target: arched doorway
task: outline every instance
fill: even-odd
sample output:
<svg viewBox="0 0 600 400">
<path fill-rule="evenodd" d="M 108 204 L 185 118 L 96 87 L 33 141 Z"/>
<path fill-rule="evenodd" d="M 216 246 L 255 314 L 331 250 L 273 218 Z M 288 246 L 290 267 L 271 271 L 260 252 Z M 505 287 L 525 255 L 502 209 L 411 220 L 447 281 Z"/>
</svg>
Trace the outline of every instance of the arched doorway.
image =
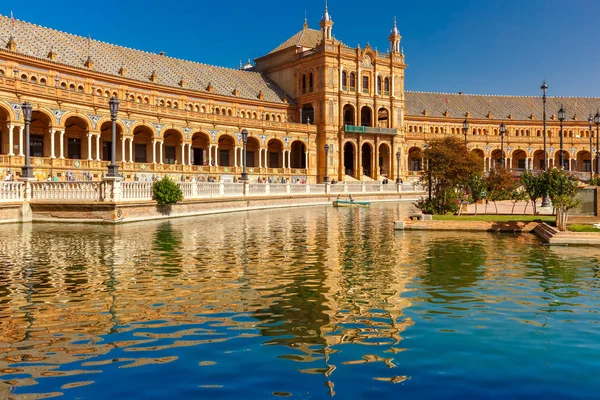
<svg viewBox="0 0 600 400">
<path fill-rule="evenodd" d="M 153 162 L 152 157 L 153 133 L 149 127 L 145 126 L 139 126 L 134 129 L 133 136 L 133 158 L 135 162 L 142 163 Z"/>
<path fill-rule="evenodd" d="M 174 129 L 169 129 L 164 132 L 163 138 L 162 153 L 163 151 L 162 158 L 159 154 L 158 158 L 159 162 L 162 159 L 163 164 L 182 164 L 183 162 L 182 146 L 183 140 L 183 135 L 178 131 Z"/>
<path fill-rule="evenodd" d="M 88 140 L 88 125 L 84 119 L 74 116 L 68 118 L 65 123 L 66 157 L 70 159 L 81 159 L 85 158 L 92 159 L 93 155 L 94 138 Z M 36 141 L 30 138 L 31 154 L 33 157 L 34 153 L 34 149 L 36 150 L 40 148 L 38 141 L 43 144 L 44 147 L 49 144 L 49 140 L 45 140 L 40 136 Z M 49 153 L 49 151 L 43 151 L 43 153 Z M 43 155 L 46 157 L 49 155 L 45 154 Z"/>
<path fill-rule="evenodd" d="M 303 169 L 307 168 L 306 164 L 305 147 L 304 143 L 298 140 L 291 143 L 291 168 L 298 168 Z"/>
<path fill-rule="evenodd" d="M 210 139 L 208 135 L 204 133 L 200 132 L 196 132 L 192 137 L 192 155 L 191 165 L 208 165 L 208 152 L 210 143 Z"/>
<path fill-rule="evenodd" d="M 268 168 L 283 168 L 283 144 L 278 140 L 272 139 L 268 142 L 267 149 L 267 156 Z"/>
<path fill-rule="evenodd" d="M 218 166 L 233 166 L 233 152 L 235 149 L 235 139 L 228 135 L 222 135 L 218 140 L 218 149 L 217 147 L 218 152 L 217 157 L 218 155 Z"/>
<path fill-rule="evenodd" d="M 355 176 L 355 145 L 351 142 L 346 142 L 344 145 L 344 175 Z"/>
<path fill-rule="evenodd" d="M 246 167 L 259 167 L 259 157 L 260 143 L 258 138 L 249 135 L 246 147 Z M 239 165 L 243 167 L 243 161 L 239 159 Z"/>
<path fill-rule="evenodd" d="M 493 164 L 492 168 L 503 167 L 506 165 L 502 165 L 502 154 L 501 150 L 497 149 L 492 151 L 491 156 L 491 160 L 493 160 L 492 164 Z M 505 153 L 506 155 L 506 150 Z M 506 156 L 505 159 L 506 161 Z"/>
<path fill-rule="evenodd" d="M 591 172 L 592 170 L 591 155 L 589 151 L 587 151 L 583 150 L 578 152 L 576 160 L 576 164 L 573 169 L 573 170 L 581 172 Z"/>
<path fill-rule="evenodd" d="M 516 170 L 523 171 L 527 169 L 527 155 L 525 151 L 523 150 L 516 150 L 512 153 L 511 160 L 511 168 Z"/>
<path fill-rule="evenodd" d="M 361 159 L 362 163 L 363 175 L 370 177 L 374 176 L 373 175 L 372 164 L 372 148 L 370 143 L 363 143 L 361 150 L 362 155 Z"/>
<path fill-rule="evenodd" d="M 558 150 L 555 154 L 554 160 L 554 164 L 557 168 L 561 168 L 562 167 L 563 169 L 568 171 L 571 169 L 570 166 L 570 154 L 567 150 L 563 150 L 563 164 L 561 167 L 560 163 L 560 150 Z"/>
<path fill-rule="evenodd" d="M 423 163 L 423 156 L 422 151 L 419 147 L 414 147 L 409 150 L 408 155 L 408 170 L 411 171 L 421 171 L 423 168 L 422 161 Z"/>
<path fill-rule="evenodd" d="M 355 109 L 352 105 L 348 104 L 346 104 L 343 109 L 344 126 L 345 125 L 349 125 L 353 126 L 356 125 L 355 122 Z"/>
<path fill-rule="evenodd" d="M 378 161 L 379 175 L 389 177 L 391 173 L 391 153 L 388 144 L 382 143 L 379 147 L 379 159 Z"/>
<path fill-rule="evenodd" d="M 544 170 L 544 154 L 543 150 L 538 150 L 534 152 L 533 163 L 533 169 L 536 170 Z"/>
<path fill-rule="evenodd" d="M 472 149 L 471 152 L 471 154 L 473 154 L 480 159 L 480 161 L 479 166 L 480 164 L 485 171 L 485 154 L 483 150 L 479 149 Z"/>
<path fill-rule="evenodd" d="M 17 154 L 19 153 L 14 151 L 14 146 L 12 150 L 9 145 L 10 141 L 9 136 L 13 134 L 13 146 L 19 142 L 14 140 L 14 132 L 10 132 L 8 123 L 9 119 L 9 114 L 7 110 L 0 106 L 0 154 L 8 154 L 13 153 Z"/>
<path fill-rule="evenodd" d="M 361 109 L 361 126 L 367 127 L 371 127 L 372 125 L 372 115 L 371 108 L 367 106 L 363 106 Z"/>
<path fill-rule="evenodd" d="M 382 107 L 378 111 L 378 122 L 377 126 L 380 128 L 389 128 L 389 114 L 387 109 Z"/>
<path fill-rule="evenodd" d="M 112 149 L 112 122 L 108 121 L 104 122 L 100 128 L 101 136 L 101 160 L 106 161 L 111 161 Z M 122 142 L 122 131 L 121 127 L 117 122 L 116 127 L 116 156 L 115 160 L 123 160 L 122 150 L 122 146 L 118 145 Z"/>
<path fill-rule="evenodd" d="M 301 123 L 308 124 L 314 124 L 315 122 L 314 112 L 314 108 L 312 104 L 310 103 L 308 104 L 304 104 L 301 109 Z"/>
</svg>

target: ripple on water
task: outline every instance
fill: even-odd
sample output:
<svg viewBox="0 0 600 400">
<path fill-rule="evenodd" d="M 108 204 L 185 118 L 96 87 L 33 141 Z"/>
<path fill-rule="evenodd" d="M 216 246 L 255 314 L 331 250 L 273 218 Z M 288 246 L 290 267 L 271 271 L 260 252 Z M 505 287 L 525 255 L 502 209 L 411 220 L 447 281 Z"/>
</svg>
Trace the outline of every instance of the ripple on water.
<svg viewBox="0 0 600 400">
<path fill-rule="evenodd" d="M 334 395 L 344 398 L 396 398 L 402 396 L 422 399 L 447 397 L 476 398 L 492 394 L 498 398 L 542 396 L 594 397 L 600 388 L 591 374 L 600 358 L 598 312 L 600 285 L 597 271 L 600 251 L 541 247 L 529 236 L 471 233 L 393 232 L 393 221 L 408 213 L 410 205 L 385 204 L 358 210 L 321 207 L 213 216 L 111 227 L 40 224 L 0 227 L 0 397 L 130 398 L 134 397 L 179 398 L 217 397 L 228 398 L 322 398 Z"/>
</svg>

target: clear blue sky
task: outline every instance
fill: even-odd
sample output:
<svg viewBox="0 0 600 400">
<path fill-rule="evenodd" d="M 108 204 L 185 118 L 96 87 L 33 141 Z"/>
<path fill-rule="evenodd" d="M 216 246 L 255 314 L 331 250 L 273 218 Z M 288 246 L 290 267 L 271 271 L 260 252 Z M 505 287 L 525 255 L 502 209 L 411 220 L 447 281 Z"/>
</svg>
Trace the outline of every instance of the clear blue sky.
<svg viewBox="0 0 600 400">
<path fill-rule="evenodd" d="M 389 48 L 388 36 L 396 14 L 408 67 L 405 80 L 407 90 L 512 95 L 539 95 L 542 78 L 548 80 L 550 96 L 600 96 L 600 0 L 466 0 L 460 1 L 434 0 L 426 1 L 373 0 L 365 2 L 346 0 L 329 0 L 329 10 L 335 23 L 333 30 L 335 37 L 352 46 L 369 44 L 383 52 Z M 278 0 L 166 1 L 147 0 L 101 1 L 97 2 L 62 0 L 52 4 L 46 1 L 4 2 L 0 12 L 8 16 L 12 10 L 16 18 L 76 34 L 129 47 L 151 51 L 164 51 L 170 56 L 216 65 L 236 68 L 240 61 L 258 57 L 265 54 L 302 28 L 305 11 L 311 28 L 318 29 L 324 6 L 323 0 L 287 1 Z M 115 11 L 109 12 L 112 3 Z"/>
</svg>

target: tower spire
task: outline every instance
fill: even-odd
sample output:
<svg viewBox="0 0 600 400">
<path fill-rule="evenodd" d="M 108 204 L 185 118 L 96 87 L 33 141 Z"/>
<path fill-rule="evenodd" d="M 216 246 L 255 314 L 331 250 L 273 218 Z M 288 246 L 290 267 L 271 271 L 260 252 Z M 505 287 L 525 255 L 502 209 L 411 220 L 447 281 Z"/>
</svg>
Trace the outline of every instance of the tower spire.
<svg viewBox="0 0 600 400">
<path fill-rule="evenodd" d="M 394 18 L 394 24 L 389 37 L 391 48 L 392 53 L 397 53 L 401 51 L 400 48 L 400 44 L 401 36 L 397 27 L 397 23 L 395 15 Z"/>
<path fill-rule="evenodd" d="M 304 29 L 308 29 L 307 16 L 307 12 L 305 8 L 304 24 L 303 27 Z"/>
<path fill-rule="evenodd" d="M 326 0 L 325 5 L 325 9 L 324 14 L 320 23 L 321 28 L 323 36 L 323 40 L 331 40 L 332 38 L 332 31 L 333 21 L 328 11 L 328 7 L 327 0 Z"/>
</svg>

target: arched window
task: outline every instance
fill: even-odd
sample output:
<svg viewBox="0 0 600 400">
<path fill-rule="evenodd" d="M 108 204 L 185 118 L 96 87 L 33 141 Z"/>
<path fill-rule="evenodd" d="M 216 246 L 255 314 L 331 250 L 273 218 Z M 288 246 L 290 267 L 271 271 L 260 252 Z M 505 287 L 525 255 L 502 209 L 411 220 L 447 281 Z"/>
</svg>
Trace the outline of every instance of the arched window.
<svg viewBox="0 0 600 400">
<path fill-rule="evenodd" d="M 356 76 L 354 72 L 350 73 L 350 91 L 356 91 Z"/>
<path fill-rule="evenodd" d="M 367 76 L 363 76 L 362 79 L 362 92 L 365 93 L 369 93 L 369 77 Z"/>
<path fill-rule="evenodd" d="M 21 76 L 21 80 L 26 81 L 27 81 L 28 78 L 26 74 L 22 74 Z"/>
<path fill-rule="evenodd" d="M 342 90 L 347 90 L 347 75 L 346 71 L 343 71 L 342 74 L 342 81 L 341 86 L 342 84 Z"/>
<path fill-rule="evenodd" d="M 37 83 L 37 78 L 34 76 L 31 77 L 31 82 L 33 83 Z"/>
<path fill-rule="evenodd" d="M 46 85 L 46 80 L 45 78 L 41 78 L 40 80 L 40 84 L 42 85 Z"/>
<path fill-rule="evenodd" d="M 306 75 L 302 75 L 301 82 L 301 88 L 302 94 L 306 94 L 307 86 L 307 80 Z"/>
<path fill-rule="evenodd" d="M 79 85 L 78 88 L 78 92 L 82 93 L 84 90 L 83 86 L 81 85 Z"/>
<path fill-rule="evenodd" d="M 179 108 L 178 103 L 179 102 L 174 102 L 173 104 L 173 108 L 178 109 Z"/>
<path fill-rule="evenodd" d="M 389 78 L 386 77 L 384 80 L 384 95 L 389 95 L 390 93 L 390 82 Z"/>
<path fill-rule="evenodd" d="M 74 84 L 70 84 L 69 86 L 69 90 L 75 91 L 75 86 Z"/>
<path fill-rule="evenodd" d="M 309 92 L 313 92 L 314 89 L 313 84 L 313 74 L 312 71 L 309 75 Z"/>
<path fill-rule="evenodd" d="M 382 85 L 382 79 L 379 75 L 377 78 L 377 82 L 376 93 L 379 95 L 381 95 Z"/>
<path fill-rule="evenodd" d="M 268 114 L 265 115 L 265 120 L 268 121 L 270 121 L 270 115 Z"/>
</svg>

